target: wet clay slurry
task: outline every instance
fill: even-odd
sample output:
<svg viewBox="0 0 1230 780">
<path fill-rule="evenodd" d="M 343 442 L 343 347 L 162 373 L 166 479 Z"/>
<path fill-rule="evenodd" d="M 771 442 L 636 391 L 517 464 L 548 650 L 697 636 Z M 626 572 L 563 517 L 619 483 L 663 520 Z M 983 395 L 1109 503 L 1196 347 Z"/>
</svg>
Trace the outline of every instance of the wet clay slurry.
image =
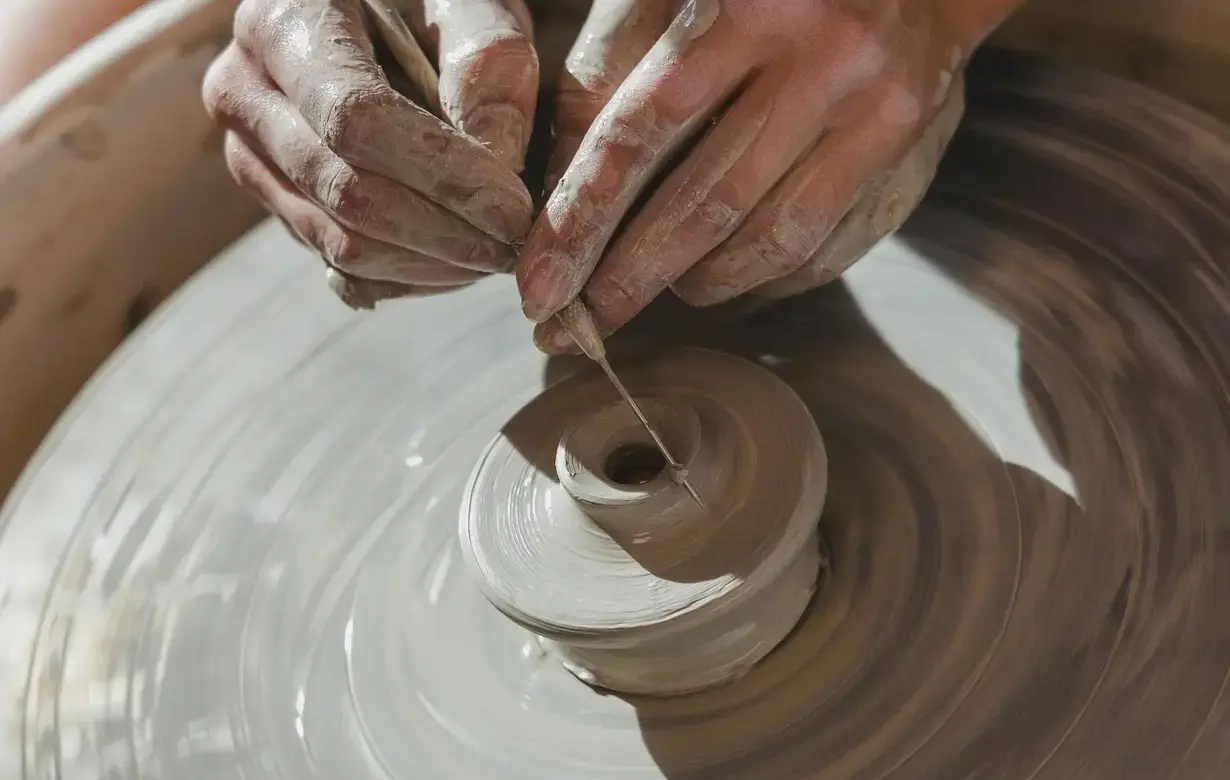
<svg viewBox="0 0 1230 780">
<path fill-rule="evenodd" d="M 460 505 L 460 547 L 481 589 L 496 608 L 544 640 L 544 647 L 583 681 L 625 694 L 670 695 L 691 692 L 741 677 L 785 638 L 804 612 L 816 588 L 822 561 L 817 527 L 826 490 L 827 466 L 821 437 L 805 406 L 787 385 L 756 364 L 714 351 L 667 349 L 623 372 L 625 380 L 671 451 L 679 453 L 704 510 L 671 477 L 664 458 L 628 405 L 603 385 L 604 376 L 580 375 L 557 383 L 516 414 L 482 455 Z"/>
<path fill-rule="evenodd" d="M 81 398 L 15 491 L 0 523 L 0 777 L 271 779 L 610 780 L 925 780 L 982 777 L 1010 780 L 1203 780 L 1225 776 L 1230 758 L 1230 545 L 1226 544 L 1230 429 L 1227 258 L 1230 235 L 1230 131 L 1158 95 L 1122 82 L 1018 59 L 983 58 L 970 73 L 969 112 L 930 195 L 905 228 L 833 285 L 737 320 L 728 308 L 680 314 L 665 301 L 613 348 L 620 364 L 638 362 L 641 343 L 664 351 L 677 340 L 754 360 L 788 384 L 810 409 L 828 452 L 828 488 L 821 524 L 832 565 L 799 627 L 741 680 L 691 695 L 652 698 L 599 693 L 567 672 L 523 629 L 491 607 L 464 564 L 456 530 L 464 486 L 483 448 L 546 388 L 593 365 L 537 355 L 509 281 L 351 314 L 320 283 L 317 266 L 273 225 L 254 233 L 150 319 Z"/>
</svg>

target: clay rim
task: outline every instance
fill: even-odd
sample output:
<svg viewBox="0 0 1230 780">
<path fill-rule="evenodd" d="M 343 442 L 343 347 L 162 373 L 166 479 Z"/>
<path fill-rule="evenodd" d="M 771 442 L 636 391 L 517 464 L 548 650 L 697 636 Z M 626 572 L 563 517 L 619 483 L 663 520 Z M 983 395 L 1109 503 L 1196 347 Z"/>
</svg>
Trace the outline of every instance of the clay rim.
<svg viewBox="0 0 1230 780">
<path fill-rule="evenodd" d="M 807 437 L 817 445 L 809 458 L 800 464 L 800 478 L 803 484 L 791 521 L 785 525 L 778 545 L 765 556 L 748 576 L 706 600 L 702 599 L 664 618 L 625 624 L 564 627 L 541 622 L 515 608 L 513 594 L 491 586 L 490 569 L 475 554 L 469 519 L 475 504 L 478 477 L 502 441 L 499 434 L 483 450 L 469 476 L 459 504 L 459 541 L 464 562 L 471 572 L 474 584 L 488 602 L 514 623 L 540 637 L 581 646 L 604 643 L 615 637 L 632 642 L 655 641 L 679 632 L 692 631 L 697 625 L 721 618 L 731 609 L 761 592 L 799 555 L 807 541 L 814 535 L 825 505 L 828 478 L 827 455 L 819 429 L 808 407 L 790 386 L 770 370 L 749 360 L 723 351 L 690 346 L 675 349 L 672 353 L 712 357 L 754 368 L 783 392 L 781 400 L 793 406 L 792 412 L 809 428 Z M 542 394 L 571 381 L 606 381 L 595 368 L 574 375 L 544 390 Z M 715 399 L 695 388 L 688 388 L 688 392 L 703 396 L 716 403 Z M 703 613 L 703 620 L 697 620 L 697 613 Z M 528 403 L 538 402 L 540 395 Z M 807 472 L 813 476 L 804 480 Z"/>
</svg>

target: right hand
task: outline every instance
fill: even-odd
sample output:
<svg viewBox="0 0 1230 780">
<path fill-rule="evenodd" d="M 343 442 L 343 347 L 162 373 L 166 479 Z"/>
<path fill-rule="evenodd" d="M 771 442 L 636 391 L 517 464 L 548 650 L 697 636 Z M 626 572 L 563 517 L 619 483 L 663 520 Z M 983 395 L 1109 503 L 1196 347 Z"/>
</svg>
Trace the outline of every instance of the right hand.
<svg viewBox="0 0 1230 780">
<path fill-rule="evenodd" d="M 533 217 L 530 195 L 518 177 L 530 133 L 538 85 L 538 69 L 529 16 L 521 0 L 419 0 L 429 32 L 434 34 L 440 72 L 440 100 L 452 128 L 395 90 L 377 62 L 362 0 L 242 0 L 235 15 L 234 40 L 209 68 L 203 87 L 204 102 L 214 120 L 226 129 L 225 156 L 232 176 L 286 224 L 295 236 L 318 251 L 353 303 L 465 286 L 491 272 L 510 270 Z"/>
</svg>

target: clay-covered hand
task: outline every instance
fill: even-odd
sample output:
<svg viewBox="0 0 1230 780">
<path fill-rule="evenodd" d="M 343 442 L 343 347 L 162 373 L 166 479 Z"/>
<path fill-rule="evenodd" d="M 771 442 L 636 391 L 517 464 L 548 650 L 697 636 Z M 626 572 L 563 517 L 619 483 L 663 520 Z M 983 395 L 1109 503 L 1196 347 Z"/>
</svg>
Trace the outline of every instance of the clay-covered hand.
<svg viewBox="0 0 1230 780">
<path fill-rule="evenodd" d="M 822 282 L 836 261 L 853 262 L 854 248 L 874 243 L 869 234 L 899 225 L 925 187 L 961 112 L 960 70 L 973 46 L 1018 0 L 689 0 L 680 7 L 652 0 L 600 0 L 568 64 L 574 87 L 560 95 L 556 170 L 571 159 L 530 234 L 516 270 L 526 315 L 540 324 L 535 339 L 548 352 L 572 348 L 550 317 L 580 293 L 607 334 L 622 326 L 668 286 L 691 305 L 716 304 L 779 279 L 778 292 Z M 682 157 L 660 183 L 658 174 Z M 851 206 L 870 217 L 856 220 Z M 830 236 L 840 245 L 825 251 Z"/>
<path fill-rule="evenodd" d="M 376 57 L 371 19 L 362 0 L 241 0 L 235 18 L 234 41 L 210 67 L 203 89 L 207 109 L 226 130 L 226 160 L 234 177 L 286 223 L 298 238 L 318 250 L 328 265 L 335 290 L 355 306 L 398 295 L 436 291 L 467 284 L 491 272 L 509 270 L 517 255 L 510 245 L 524 240 L 532 217 L 531 197 L 518 177 L 530 133 L 538 83 L 538 67 L 528 13 L 520 0 L 419 0 L 407 9 L 408 21 L 423 34 L 425 47 L 440 65 L 439 102 L 453 127 L 394 89 Z"/>
</svg>

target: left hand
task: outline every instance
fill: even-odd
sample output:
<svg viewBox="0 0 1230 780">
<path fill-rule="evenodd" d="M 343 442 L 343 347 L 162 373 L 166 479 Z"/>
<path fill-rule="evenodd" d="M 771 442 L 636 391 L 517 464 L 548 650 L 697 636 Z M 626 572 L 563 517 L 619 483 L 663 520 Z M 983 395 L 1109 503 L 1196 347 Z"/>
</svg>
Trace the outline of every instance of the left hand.
<svg viewBox="0 0 1230 780">
<path fill-rule="evenodd" d="M 236 4 L 234 40 L 209 68 L 202 89 L 207 111 L 226 129 L 225 158 L 233 177 L 285 223 L 293 235 L 321 255 L 330 286 L 348 305 L 366 308 L 385 298 L 433 294 L 469 284 L 489 274 L 510 269 L 517 255 L 511 245 L 524 240 L 532 221 L 532 197 L 514 170 L 522 168 L 538 87 L 538 67 L 529 16 L 521 0 L 394 0 L 393 6 L 409 11 L 439 69 L 438 93 L 420 96 L 410 83 L 400 92 L 379 60 L 372 13 L 361 0 L 244 0 Z M 447 123 L 428 110 L 438 103 Z"/>
<path fill-rule="evenodd" d="M 568 351 L 572 342 L 548 319 L 577 295 L 583 295 L 605 336 L 624 325 L 669 285 L 690 305 L 708 305 L 727 300 L 777 278 L 807 278 L 806 266 L 857 199 L 872 211 L 906 155 L 939 110 L 975 41 L 944 17 L 947 0 L 688 0 L 597 116 L 529 236 L 516 270 L 526 316 L 537 322 L 536 341 L 547 351 Z M 707 130 L 612 242 L 618 227 L 666 161 L 707 124 Z M 659 6 L 662 0 L 623 0 L 624 5 Z"/>
</svg>

